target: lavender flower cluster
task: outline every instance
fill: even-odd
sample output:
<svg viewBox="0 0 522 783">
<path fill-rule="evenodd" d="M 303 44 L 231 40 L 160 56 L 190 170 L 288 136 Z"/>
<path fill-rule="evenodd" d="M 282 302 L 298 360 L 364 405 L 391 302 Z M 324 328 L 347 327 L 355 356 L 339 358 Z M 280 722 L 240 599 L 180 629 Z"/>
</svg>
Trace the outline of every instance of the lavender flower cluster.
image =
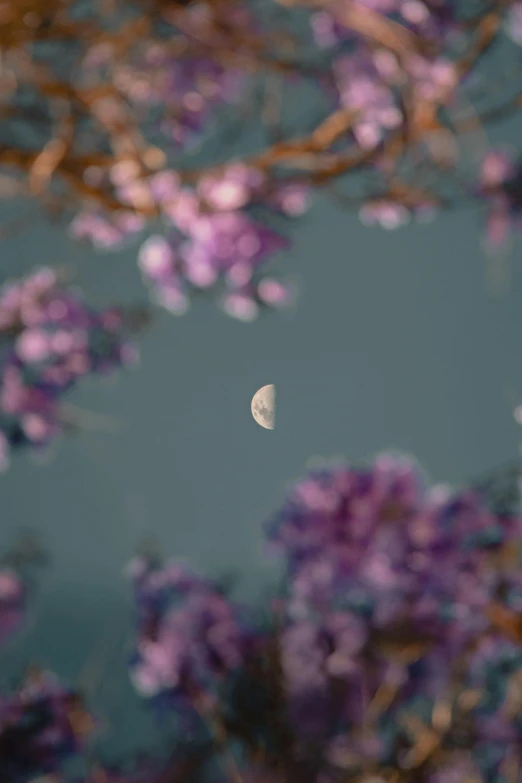
<svg viewBox="0 0 522 783">
<path fill-rule="evenodd" d="M 284 586 L 267 611 L 235 601 L 218 584 L 202 577 L 182 563 L 140 555 L 126 569 L 133 584 L 136 613 L 136 643 L 129 663 L 131 680 L 140 695 L 157 707 L 160 719 L 173 718 L 183 740 L 200 749 L 187 767 L 181 749 L 164 761 L 152 756 L 117 765 L 99 764 L 95 772 L 83 776 L 80 783 L 148 783 L 193 778 L 212 753 L 221 760 L 211 774 L 214 781 L 228 780 L 232 773 L 251 783 L 296 780 L 325 783 L 370 772 L 384 782 L 405 774 L 432 783 L 448 783 L 455 780 L 502 781 L 522 762 L 522 572 L 520 565 L 522 518 L 518 507 L 500 511 L 482 486 L 455 491 L 443 486 L 429 487 L 414 462 L 384 453 L 368 466 L 353 467 L 341 462 L 325 463 L 294 484 L 278 513 L 264 524 L 269 550 L 284 559 Z M 18 692 L 0 699 L 0 768 L 10 783 L 27 783 L 36 774 L 56 774 L 55 781 L 70 780 L 63 771 L 64 760 L 81 752 L 96 723 L 76 695 L 47 673 L 29 672 Z"/>
<path fill-rule="evenodd" d="M 142 244 L 138 254 L 138 263 L 144 278 L 151 287 L 155 302 L 175 314 L 183 314 L 189 306 L 191 293 L 221 287 L 220 302 L 225 311 L 234 317 L 246 321 L 254 319 L 262 308 L 280 307 L 288 303 L 291 297 L 291 289 L 264 270 L 272 254 L 289 247 L 289 241 L 278 231 L 253 216 L 248 210 L 260 203 L 268 213 L 294 218 L 307 210 L 307 187 L 295 185 L 282 185 L 265 198 L 263 191 L 267 185 L 266 178 L 261 172 L 240 164 L 232 165 L 221 175 L 203 176 L 195 189 L 182 185 L 179 177 L 173 170 L 164 170 L 145 179 L 139 177 L 139 167 L 131 162 L 114 165 L 111 175 L 120 201 L 129 205 L 129 216 L 133 207 L 150 201 L 161 216 L 164 226 L 162 233 L 153 233 Z M 98 213 L 83 212 L 71 224 L 74 237 L 90 240 L 99 247 L 118 247 L 123 237 L 121 222 L 118 226 Z M 144 226 L 143 220 L 126 223 L 134 232 Z"/>
<path fill-rule="evenodd" d="M 477 775 L 500 775 L 507 759 L 519 758 L 522 725 L 518 717 L 522 692 L 513 685 L 522 679 L 522 648 L 491 622 L 491 610 L 500 600 L 504 610 L 518 616 L 522 608 L 522 579 L 517 551 L 522 529 L 522 515 L 500 515 L 490 510 L 484 498 L 472 490 L 454 492 L 442 487 L 426 488 L 414 463 L 382 454 L 369 468 L 355 469 L 343 464 L 326 465 L 295 484 L 278 515 L 265 526 L 269 546 L 284 555 L 287 587 L 276 603 L 278 652 L 283 686 L 283 717 L 293 738 L 294 758 L 312 766 L 318 746 L 322 753 L 321 780 L 334 780 L 340 771 L 358 773 L 369 764 L 378 768 L 395 763 L 407 770 L 415 751 L 415 724 L 426 720 L 428 732 L 440 709 L 461 720 L 456 729 L 448 718 L 440 739 L 446 753 L 460 744 L 472 754 L 470 763 Z M 138 559 L 132 566 L 138 615 L 136 648 L 130 671 L 139 693 L 156 700 L 168 693 L 175 711 L 195 708 L 206 717 L 218 712 L 225 726 L 241 726 L 241 720 L 227 724 L 227 715 L 238 711 L 237 688 L 230 685 L 267 656 L 274 630 L 237 606 L 199 577 L 173 563 L 163 566 Z M 436 764 L 430 773 L 435 781 L 444 773 Z M 251 734 L 245 744 L 256 745 Z"/>
<path fill-rule="evenodd" d="M 427 491 L 413 463 L 383 455 L 369 469 L 355 470 L 337 464 L 315 471 L 294 487 L 279 515 L 266 526 L 269 543 L 284 554 L 288 572 L 288 589 L 284 608 L 286 625 L 281 638 L 288 686 L 298 699 L 293 719 L 308 732 L 320 730 L 326 738 L 329 728 L 317 713 L 318 700 L 325 700 L 330 679 L 341 679 L 349 686 L 338 719 L 344 733 L 329 740 L 332 752 L 345 758 L 385 762 L 395 751 L 402 716 L 421 704 L 432 711 L 439 699 L 451 698 L 456 676 L 471 689 L 502 670 L 504 659 L 511 660 L 512 673 L 522 673 L 522 656 L 519 647 L 492 630 L 489 609 L 501 595 L 503 605 L 518 614 L 522 607 L 520 564 L 517 556 L 511 563 L 501 555 L 520 542 L 522 516 L 501 517 L 489 510 L 482 497 L 472 491 L 452 492 L 440 486 Z M 520 732 L 505 712 L 501 696 L 492 711 L 489 688 L 484 688 L 468 734 L 481 736 L 480 754 L 489 754 L 499 764 L 498 739 L 487 728 L 492 719 L 513 742 L 511 750 L 516 750 Z M 385 722 L 392 718 L 395 732 L 377 722 L 364 738 L 346 735 L 346 727 L 361 727 L 367 719 L 366 712 L 382 688 L 394 694 Z"/>
<path fill-rule="evenodd" d="M 0 290 L 0 466 L 3 470 L 8 466 L 10 450 L 22 446 L 38 448 L 46 445 L 64 429 L 65 423 L 60 404 L 64 394 L 83 378 L 93 373 L 104 374 L 119 366 L 136 360 L 136 352 L 129 339 L 128 328 L 123 311 L 114 308 L 98 311 L 88 306 L 76 290 L 62 286 L 53 270 L 44 268 L 20 280 L 6 284 Z"/>
<path fill-rule="evenodd" d="M 150 698 L 167 694 L 189 698 L 195 701 L 201 698 L 206 710 L 215 702 L 217 684 L 242 665 L 249 648 L 255 643 L 255 627 L 241 608 L 230 603 L 211 582 L 202 578 L 180 563 L 173 562 L 162 565 L 146 558 L 136 558 L 129 566 L 128 572 L 133 581 L 137 615 L 137 642 L 130 669 L 131 678 L 138 691 Z"/>
</svg>

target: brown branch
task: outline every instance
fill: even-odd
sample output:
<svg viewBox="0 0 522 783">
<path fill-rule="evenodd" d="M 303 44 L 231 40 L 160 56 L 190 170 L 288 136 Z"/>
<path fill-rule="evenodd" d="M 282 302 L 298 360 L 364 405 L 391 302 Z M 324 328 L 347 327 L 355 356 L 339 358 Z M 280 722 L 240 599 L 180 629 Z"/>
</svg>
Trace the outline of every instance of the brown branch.
<svg viewBox="0 0 522 783">
<path fill-rule="evenodd" d="M 109 187 L 87 183 L 84 176 L 87 167 L 97 167 L 106 182 L 112 166 L 127 156 L 137 162 L 143 179 L 150 173 L 150 151 L 126 100 L 111 83 L 81 87 L 56 79 L 49 69 L 17 55 L 16 64 L 21 82 L 35 87 L 51 107 L 63 104 L 70 116 L 68 129 L 63 124 L 41 150 L 29 151 L 4 144 L 0 149 L 0 162 L 28 172 L 32 192 L 41 196 L 54 176 L 61 178 L 80 201 L 93 201 L 109 211 L 129 208 L 118 200 Z M 246 165 L 268 171 L 282 167 L 295 172 L 297 179 L 319 186 L 380 159 L 391 173 L 405 153 L 434 133 L 451 132 L 443 128 L 437 117 L 454 92 L 451 86 L 434 101 L 420 100 L 412 94 L 411 82 L 403 85 L 404 119 L 400 130 L 391 134 L 382 147 L 364 151 L 356 145 L 342 153 L 333 153 L 330 148 L 340 139 L 350 140 L 357 113 L 344 109 L 336 110 L 306 136 L 277 141 L 258 153 L 244 158 Z M 212 58 L 226 64 L 286 73 L 306 72 L 299 64 L 273 53 L 269 45 L 279 37 L 260 38 L 235 19 L 230 10 L 241 8 L 240 3 L 212 2 L 206 23 L 194 22 L 190 9 L 166 2 L 161 6 L 183 34 L 160 44 L 163 49 L 181 57 L 206 50 Z M 49 14 L 43 14 L 31 33 L 24 21 L 28 8 L 41 8 L 38 0 L 17 5 L 9 4 L 11 15 L 6 29 L 8 40 L 21 40 L 15 36 L 45 35 L 50 40 L 71 34 L 76 25 L 82 44 L 95 37 L 97 45 L 110 47 L 109 62 L 113 65 L 123 63 L 141 41 L 153 42 L 153 19 L 145 14 L 131 20 L 115 30 L 74 22 L 63 13 L 75 3 L 55 1 Z M 370 45 L 381 46 L 394 52 L 404 64 L 410 55 L 433 56 L 432 45 L 402 25 L 356 3 L 321 0 L 304 0 L 305 7 L 327 9 L 340 24 L 352 30 Z M 485 15 L 468 20 L 467 28 L 472 40 L 469 49 L 456 65 L 461 78 L 476 64 L 498 35 L 502 10 L 510 4 L 508 0 L 501 0 Z M 101 135 L 93 137 L 93 148 L 107 142 L 112 148 L 112 154 L 93 152 L 80 154 L 73 149 L 74 129 L 81 118 L 95 120 Z M 384 174 L 390 198 L 410 206 L 420 199 L 434 200 L 430 193 Z M 200 169 L 179 172 L 184 181 L 194 183 L 205 172 L 222 170 L 223 166 L 207 166 Z M 106 99 L 114 101 L 120 118 L 104 119 L 98 103 Z M 457 129 L 459 133 L 477 129 L 477 119 L 462 120 Z M 152 199 L 150 204 L 134 206 L 144 216 L 156 215 Z M 482 120 L 494 120 L 508 109 L 503 107 L 481 115 Z M 522 96 L 508 104 L 513 110 L 522 104 Z M 287 5 L 300 5 L 294 0 L 288 0 Z M 13 119 L 23 118 L 15 111 Z"/>
</svg>

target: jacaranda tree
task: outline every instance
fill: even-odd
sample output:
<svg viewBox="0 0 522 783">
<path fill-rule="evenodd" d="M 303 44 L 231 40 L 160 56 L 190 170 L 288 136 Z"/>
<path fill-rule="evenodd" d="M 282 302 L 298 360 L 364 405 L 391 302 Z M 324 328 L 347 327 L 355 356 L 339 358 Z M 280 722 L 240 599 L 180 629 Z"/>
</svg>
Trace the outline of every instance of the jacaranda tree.
<svg viewBox="0 0 522 783">
<path fill-rule="evenodd" d="M 366 223 L 390 229 L 474 202 L 483 218 L 490 247 L 503 245 L 522 214 L 522 169 L 517 148 L 488 148 L 482 129 L 517 112 L 522 103 L 520 61 L 522 10 L 521 0 L 250 0 L 5 0 L 0 3 L 0 193 L 23 211 L 30 200 L 74 237 L 106 252 L 132 243 L 152 301 L 148 312 L 116 307 L 100 311 L 88 306 L 88 297 L 47 266 L 4 285 L 0 293 L 0 463 L 4 468 L 14 447 L 42 447 L 75 421 L 63 398 L 83 377 L 130 363 L 136 356 L 131 337 L 157 306 L 181 315 L 198 293 L 209 292 L 229 315 L 245 321 L 288 302 L 292 292 L 277 271 L 277 262 L 318 191 L 324 191 Z M 173 783 L 204 780 L 255 783 L 504 783 L 522 781 L 522 581 L 520 565 L 521 514 L 516 483 L 519 472 L 459 490 L 427 487 L 411 461 L 383 455 L 364 468 L 333 462 L 299 480 L 265 531 L 270 548 L 282 557 L 283 583 L 267 607 L 242 606 L 220 586 L 177 563 L 142 554 L 128 566 L 136 607 L 135 641 L 128 672 L 139 695 L 176 728 L 164 754 L 109 761 L 89 756 L 83 776 L 70 774 L 66 765 L 87 750 L 99 720 L 82 697 L 49 672 L 31 668 L 17 687 L 0 695 L 0 781 L 26 783 L 44 775 L 54 783 Z M 0 642 L 6 642 L 23 622 L 31 585 L 27 554 L 8 558 L 0 570 Z"/>
</svg>

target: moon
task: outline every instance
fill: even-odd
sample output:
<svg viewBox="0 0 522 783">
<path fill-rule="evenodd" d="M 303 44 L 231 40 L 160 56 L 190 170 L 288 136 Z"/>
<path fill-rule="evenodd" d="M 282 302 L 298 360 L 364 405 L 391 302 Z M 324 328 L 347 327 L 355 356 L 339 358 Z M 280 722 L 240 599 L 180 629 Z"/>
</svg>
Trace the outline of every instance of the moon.
<svg viewBox="0 0 522 783">
<path fill-rule="evenodd" d="M 275 427 L 276 401 L 276 393 L 274 384 L 270 384 L 264 386 L 258 390 L 252 398 L 251 407 L 251 411 L 254 419 L 259 425 L 267 429 L 273 430 Z"/>
</svg>

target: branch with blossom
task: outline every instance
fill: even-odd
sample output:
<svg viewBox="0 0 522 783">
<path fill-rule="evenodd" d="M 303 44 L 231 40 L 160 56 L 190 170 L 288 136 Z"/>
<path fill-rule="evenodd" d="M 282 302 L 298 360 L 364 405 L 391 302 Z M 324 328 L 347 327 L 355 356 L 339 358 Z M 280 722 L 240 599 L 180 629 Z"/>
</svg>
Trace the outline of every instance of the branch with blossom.
<svg viewBox="0 0 522 783">
<path fill-rule="evenodd" d="M 516 46 L 520 44 L 521 0 L 450 2 L 446 0 L 288 0 L 284 2 L 133 0 L 86 5 L 74 0 L 7 2 L 2 5 L 0 163 L 5 193 L 23 192 L 41 199 L 46 209 L 73 217 L 71 233 L 106 250 L 148 234 L 138 254 L 140 267 L 157 303 L 176 313 L 184 312 L 197 290 L 216 290 L 221 305 L 233 316 L 250 321 L 261 309 L 285 305 L 291 294 L 267 265 L 274 253 L 287 247 L 284 217 L 303 215 L 313 190 L 325 189 L 349 207 L 356 206 L 363 221 L 391 228 L 471 200 L 487 206 L 489 240 L 498 247 L 520 215 L 518 152 L 499 169 L 502 154 L 490 150 L 481 133 L 491 122 L 517 113 L 522 102 Z M 471 141 L 476 147 L 473 160 L 467 155 Z M 476 157 L 484 158 L 481 171 L 476 171 Z"/>
<path fill-rule="evenodd" d="M 194 296 L 207 291 L 230 316 L 246 321 L 293 301 L 293 287 L 278 274 L 276 259 L 291 247 L 293 223 L 306 214 L 316 190 L 325 188 L 339 203 L 358 208 L 362 222 L 390 229 L 469 201 L 484 205 L 489 244 L 498 249 L 521 220 L 521 169 L 517 150 L 493 150 L 482 140 L 472 156 L 468 152 L 488 124 L 517 112 L 522 102 L 518 90 L 521 0 L 451 2 L 444 0 L 372 0 L 285 2 L 130 0 L 85 4 L 77 0 L 7 0 L 0 9 L 0 194 L 36 198 L 50 217 L 64 216 L 73 237 L 106 251 L 136 242 L 138 267 L 156 305 L 178 315 L 185 312 Z M 129 319 L 121 308 L 96 314 L 46 271 L 0 291 L 0 468 L 7 465 L 12 447 L 46 445 L 77 418 L 62 402 L 63 394 L 84 375 L 101 372 L 130 360 Z M 36 323 L 15 324 L 18 297 L 56 299 Z M 52 308 L 72 310 L 70 315 L 54 316 Z"/>
</svg>

